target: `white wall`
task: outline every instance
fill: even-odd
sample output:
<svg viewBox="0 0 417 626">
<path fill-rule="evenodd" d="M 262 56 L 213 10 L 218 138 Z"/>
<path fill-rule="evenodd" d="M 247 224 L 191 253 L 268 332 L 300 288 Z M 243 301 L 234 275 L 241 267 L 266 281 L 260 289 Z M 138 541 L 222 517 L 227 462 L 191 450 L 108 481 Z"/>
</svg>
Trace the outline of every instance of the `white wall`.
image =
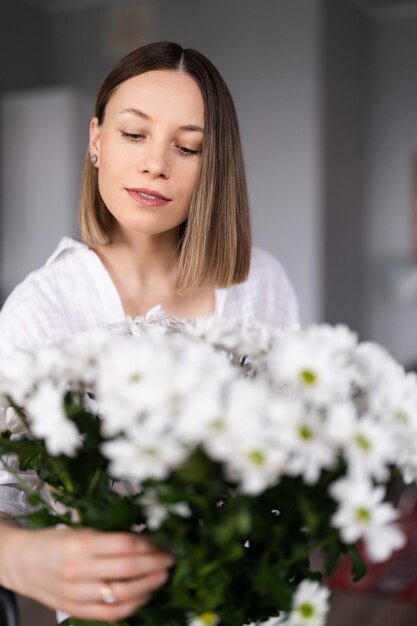
<svg viewBox="0 0 417 626">
<path fill-rule="evenodd" d="M 370 132 L 367 189 L 367 222 L 366 226 L 368 275 L 369 286 L 366 321 L 367 335 L 388 347 L 395 356 L 407 364 L 417 362 L 417 286 L 408 293 L 409 301 L 400 300 L 398 292 L 408 274 L 405 268 L 417 262 L 411 260 L 411 229 L 412 159 L 417 153 L 417 75 L 415 61 L 417 57 L 417 18 L 408 20 L 396 19 L 376 22 L 375 31 L 372 76 L 372 112 Z"/>
</svg>

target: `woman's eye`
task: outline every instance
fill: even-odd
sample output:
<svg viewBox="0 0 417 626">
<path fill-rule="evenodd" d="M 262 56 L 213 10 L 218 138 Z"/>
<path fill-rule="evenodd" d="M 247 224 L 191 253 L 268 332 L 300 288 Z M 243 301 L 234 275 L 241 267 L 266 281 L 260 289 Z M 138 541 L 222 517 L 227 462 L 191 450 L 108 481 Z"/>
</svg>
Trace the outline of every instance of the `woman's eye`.
<svg viewBox="0 0 417 626">
<path fill-rule="evenodd" d="M 198 150 L 193 150 L 183 146 L 177 146 L 177 147 L 181 154 L 188 155 L 186 156 L 192 155 L 196 155 L 200 153 L 200 151 Z"/>
<path fill-rule="evenodd" d="M 130 133 L 122 131 L 122 136 L 133 142 L 135 142 L 139 141 L 144 138 L 144 135 L 143 134 L 135 133 Z"/>
</svg>

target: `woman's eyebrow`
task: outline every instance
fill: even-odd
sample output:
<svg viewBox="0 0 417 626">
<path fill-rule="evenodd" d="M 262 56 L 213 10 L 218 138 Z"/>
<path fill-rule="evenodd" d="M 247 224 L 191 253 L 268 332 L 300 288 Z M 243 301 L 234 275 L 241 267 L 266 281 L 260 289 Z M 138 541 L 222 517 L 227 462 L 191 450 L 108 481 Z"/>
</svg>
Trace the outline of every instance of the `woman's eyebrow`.
<svg viewBox="0 0 417 626">
<path fill-rule="evenodd" d="M 138 109 L 130 107 L 120 112 L 120 114 L 129 113 L 148 121 L 152 121 L 152 119 L 149 115 Z"/>
<path fill-rule="evenodd" d="M 123 110 L 118 114 L 123 114 L 128 113 L 136 116 L 147 121 L 153 121 L 151 117 L 146 113 L 138 109 L 131 107 Z M 193 124 L 188 125 L 179 126 L 179 130 L 194 132 L 199 132 L 204 133 L 204 128 Z"/>
</svg>

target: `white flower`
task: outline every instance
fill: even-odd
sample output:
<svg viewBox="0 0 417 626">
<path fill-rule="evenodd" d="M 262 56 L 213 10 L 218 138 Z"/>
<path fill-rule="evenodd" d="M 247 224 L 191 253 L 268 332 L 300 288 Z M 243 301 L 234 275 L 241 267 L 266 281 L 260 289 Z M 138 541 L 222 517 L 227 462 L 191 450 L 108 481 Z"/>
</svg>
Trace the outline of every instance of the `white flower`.
<svg viewBox="0 0 417 626">
<path fill-rule="evenodd" d="M 10 357 L 2 359 L 0 363 L 0 393 L 4 396 L 10 396 L 16 404 L 22 405 L 28 396 L 33 390 L 37 381 L 37 371 L 34 365 L 34 355 L 28 352 L 18 350 Z"/>
<path fill-rule="evenodd" d="M 323 469 L 332 467 L 336 459 L 336 448 L 326 436 L 324 425 L 321 413 L 297 400 L 289 398 L 283 401 L 275 401 L 270 410 L 275 414 L 275 418 L 280 425 L 279 438 L 288 451 L 288 460 L 285 472 L 290 475 L 301 475 L 307 484 L 312 484 L 317 481 Z"/>
<path fill-rule="evenodd" d="M 155 383 L 162 378 L 166 366 L 162 356 L 153 354 L 150 343 L 145 337 L 142 342 L 135 339 L 115 336 L 106 353 L 101 357 L 97 385 L 97 399 L 102 415 L 102 424 L 104 433 L 109 436 L 117 433 L 126 428 L 145 411 L 155 408 L 159 395 L 156 391 Z"/>
<path fill-rule="evenodd" d="M 69 456 L 73 456 L 82 443 L 79 433 L 74 423 L 69 420 L 66 416 L 63 407 L 63 390 L 48 380 L 44 380 L 38 387 L 36 391 L 28 401 L 26 406 L 29 415 L 31 428 L 35 436 L 43 438 L 46 446 L 50 454 L 55 455 L 65 454 Z"/>
<path fill-rule="evenodd" d="M 206 442 L 213 437 L 222 436 L 227 426 L 225 417 L 226 409 L 225 395 L 223 392 L 224 387 L 231 379 L 230 370 L 223 377 L 219 371 L 219 378 L 206 378 L 203 384 L 194 388 L 184 399 L 181 411 L 179 412 L 175 426 L 175 430 L 178 436 L 185 442 L 191 445 L 196 445 Z"/>
<path fill-rule="evenodd" d="M 288 331 L 280 334 L 267 359 L 269 369 L 278 387 L 283 385 L 299 392 L 306 401 L 322 406 L 336 400 L 341 400 L 348 397 L 351 389 L 352 374 L 346 355 L 337 351 L 339 344 L 338 340 L 334 347 L 331 341 L 320 341 L 317 333 L 305 331 L 292 332 Z"/>
<path fill-rule="evenodd" d="M 110 461 L 109 474 L 115 478 L 127 478 L 137 480 L 141 482 L 150 478 L 157 479 L 165 479 L 169 474 L 171 470 L 179 466 L 187 456 L 187 449 L 170 436 L 163 437 L 144 428 L 139 427 L 135 430 L 131 429 L 128 437 L 120 437 L 114 440 L 103 443 L 101 448 L 103 453 Z"/>
<path fill-rule="evenodd" d="M 359 387 L 364 391 L 368 404 L 367 409 L 372 415 L 379 416 L 384 415 L 387 407 L 390 405 L 389 398 L 392 388 L 396 381 L 401 380 L 404 376 L 404 370 L 389 354 L 382 346 L 371 343 L 362 343 L 357 348 L 354 355 L 354 359 L 357 373 L 357 379 Z"/>
<path fill-rule="evenodd" d="M 157 530 L 163 523 L 170 513 L 182 518 L 188 518 L 193 514 L 187 502 L 181 502 L 169 504 L 160 502 L 155 489 L 148 488 L 140 499 L 143 506 L 144 506 L 146 518 L 146 526 L 151 530 Z"/>
<path fill-rule="evenodd" d="M 344 444 L 352 439 L 352 435 L 358 420 L 358 415 L 357 408 L 352 401 L 347 401 L 345 402 L 335 403 L 328 408 L 324 426 L 325 428 L 326 436 L 338 446 Z"/>
<path fill-rule="evenodd" d="M 141 502 L 144 507 L 146 519 L 146 526 L 151 530 L 157 530 L 168 516 L 168 508 L 158 500 L 157 494 L 156 490 L 149 488 L 140 498 Z"/>
<path fill-rule="evenodd" d="M 345 355 L 350 354 L 357 348 L 357 334 L 353 332 L 346 326 L 342 324 L 338 324 L 334 326 L 327 324 L 321 324 L 319 325 L 312 325 L 304 331 L 312 342 L 317 346 L 325 344 L 337 355 Z"/>
<path fill-rule="evenodd" d="M 111 324 L 108 327 L 111 331 L 121 335 L 126 335 L 141 336 L 143 333 L 159 335 L 166 333 L 172 319 L 165 311 L 161 305 L 156 305 L 149 310 L 145 316 L 137 316 L 133 319 L 131 316 L 127 316 L 123 322 Z"/>
<path fill-rule="evenodd" d="M 233 317 L 223 317 L 210 316 L 206 317 L 199 317 L 195 319 L 184 322 L 181 327 L 182 332 L 204 343 L 210 344 L 217 348 L 243 356 L 258 357 L 264 355 L 269 351 L 273 335 L 273 330 L 269 327 L 254 319 L 250 319 Z"/>
<path fill-rule="evenodd" d="M 9 407 L 8 408 L 2 407 L 0 410 L 0 431 L 4 429 L 8 430 L 15 435 L 21 434 L 25 434 L 27 430 L 26 426 L 17 412 L 13 408 Z"/>
<path fill-rule="evenodd" d="M 66 360 L 63 348 L 66 343 L 48 343 L 38 348 L 35 354 L 35 358 L 34 369 L 36 377 L 38 381 L 45 380 L 54 380 L 62 384 L 67 378 L 67 366 L 70 363 Z"/>
<path fill-rule="evenodd" d="M 360 539 L 364 540 L 365 547 L 370 559 L 375 562 L 383 561 L 390 557 L 393 551 L 405 546 L 405 538 L 401 530 L 392 524 L 398 517 L 398 513 L 391 504 L 383 501 L 386 492 L 383 487 L 373 487 L 370 482 L 347 479 L 341 479 L 331 485 L 329 490 L 331 494 L 339 503 L 339 507 L 331 520 L 334 527 L 339 529 L 342 539 L 347 543 L 354 543 Z"/>
<path fill-rule="evenodd" d="M 6 429 L 7 420 L 6 416 L 7 410 L 8 409 L 4 407 L 0 407 L 0 432 Z"/>
<path fill-rule="evenodd" d="M 66 374 L 71 381 L 80 382 L 88 386 L 94 386 L 97 379 L 99 363 L 104 353 L 105 354 L 112 339 L 112 334 L 106 329 L 100 328 L 74 334 L 71 338 L 65 341 L 60 350 L 60 358 L 65 361 Z"/>
<path fill-rule="evenodd" d="M 227 395 L 233 382 L 236 378 L 237 374 L 236 370 L 225 356 L 210 349 L 205 363 L 201 363 L 198 367 L 201 379 L 191 386 L 187 393 L 183 394 L 181 406 L 175 421 L 175 432 L 183 441 L 192 445 L 204 444 L 213 438 L 224 437 L 228 427 L 226 418 L 227 404 Z M 182 367 L 187 367 L 185 362 Z"/>
<path fill-rule="evenodd" d="M 389 472 L 389 464 L 394 461 L 396 449 L 391 434 L 383 424 L 377 422 L 368 415 L 358 416 L 352 404 L 343 403 L 332 407 L 327 420 L 326 431 L 329 437 L 340 446 L 346 458 L 348 465 L 348 471 L 350 475 L 364 478 L 371 477 L 380 480 L 387 479 Z"/>
<path fill-rule="evenodd" d="M 182 408 L 186 403 L 190 405 L 190 398 L 206 379 L 220 377 L 225 369 L 225 356 L 216 353 L 212 348 L 199 345 L 178 335 L 152 336 L 143 335 L 143 338 L 132 338 L 117 337 L 102 359 L 97 388 L 97 399 L 103 415 L 103 432 L 109 436 L 126 429 L 146 415 L 154 412 L 181 416 Z"/>
<path fill-rule="evenodd" d="M 178 503 L 169 504 L 168 507 L 169 511 L 178 516 L 185 519 L 191 517 L 192 513 L 192 512 L 188 503 L 184 502 L 176 502 Z"/>
<path fill-rule="evenodd" d="M 202 443 L 205 449 L 212 458 L 225 464 L 227 473 L 231 480 L 239 482 L 240 488 L 244 493 L 253 494 L 261 493 L 269 486 L 277 483 L 284 470 L 287 457 L 286 450 L 279 445 L 277 435 L 269 415 L 270 407 L 273 400 L 267 387 L 264 382 L 256 380 L 239 379 L 229 385 L 226 410 L 223 419 L 218 422 L 218 427 L 208 432 L 207 439 Z"/>
<path fill-rule="evenodd" d="M 293 600 L 293 606 L 289 618 L 289 626 L 324 626 L 329 607 L 329 603 L 330 591 L 325 587 L 314 581 L 304 580 L 299 586 L 294 595 Z"/>
</svg>

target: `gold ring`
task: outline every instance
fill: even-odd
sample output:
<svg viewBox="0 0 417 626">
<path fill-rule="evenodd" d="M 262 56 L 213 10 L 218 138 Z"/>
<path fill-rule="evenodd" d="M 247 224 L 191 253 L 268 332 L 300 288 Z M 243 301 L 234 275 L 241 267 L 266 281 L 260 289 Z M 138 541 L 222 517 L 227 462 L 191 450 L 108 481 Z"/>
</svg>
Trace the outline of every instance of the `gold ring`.
<svg viewBox="0 0 417 626">
<path fill-rule="evenodd" d="M 107 604 L 112 604 L 116 603 L 116 599 L 114 595 L 111 587 L 109 583 L 105 582 L 103 582 L 100 588 L 100 595 L 103 602 Z"/>
</svg>

